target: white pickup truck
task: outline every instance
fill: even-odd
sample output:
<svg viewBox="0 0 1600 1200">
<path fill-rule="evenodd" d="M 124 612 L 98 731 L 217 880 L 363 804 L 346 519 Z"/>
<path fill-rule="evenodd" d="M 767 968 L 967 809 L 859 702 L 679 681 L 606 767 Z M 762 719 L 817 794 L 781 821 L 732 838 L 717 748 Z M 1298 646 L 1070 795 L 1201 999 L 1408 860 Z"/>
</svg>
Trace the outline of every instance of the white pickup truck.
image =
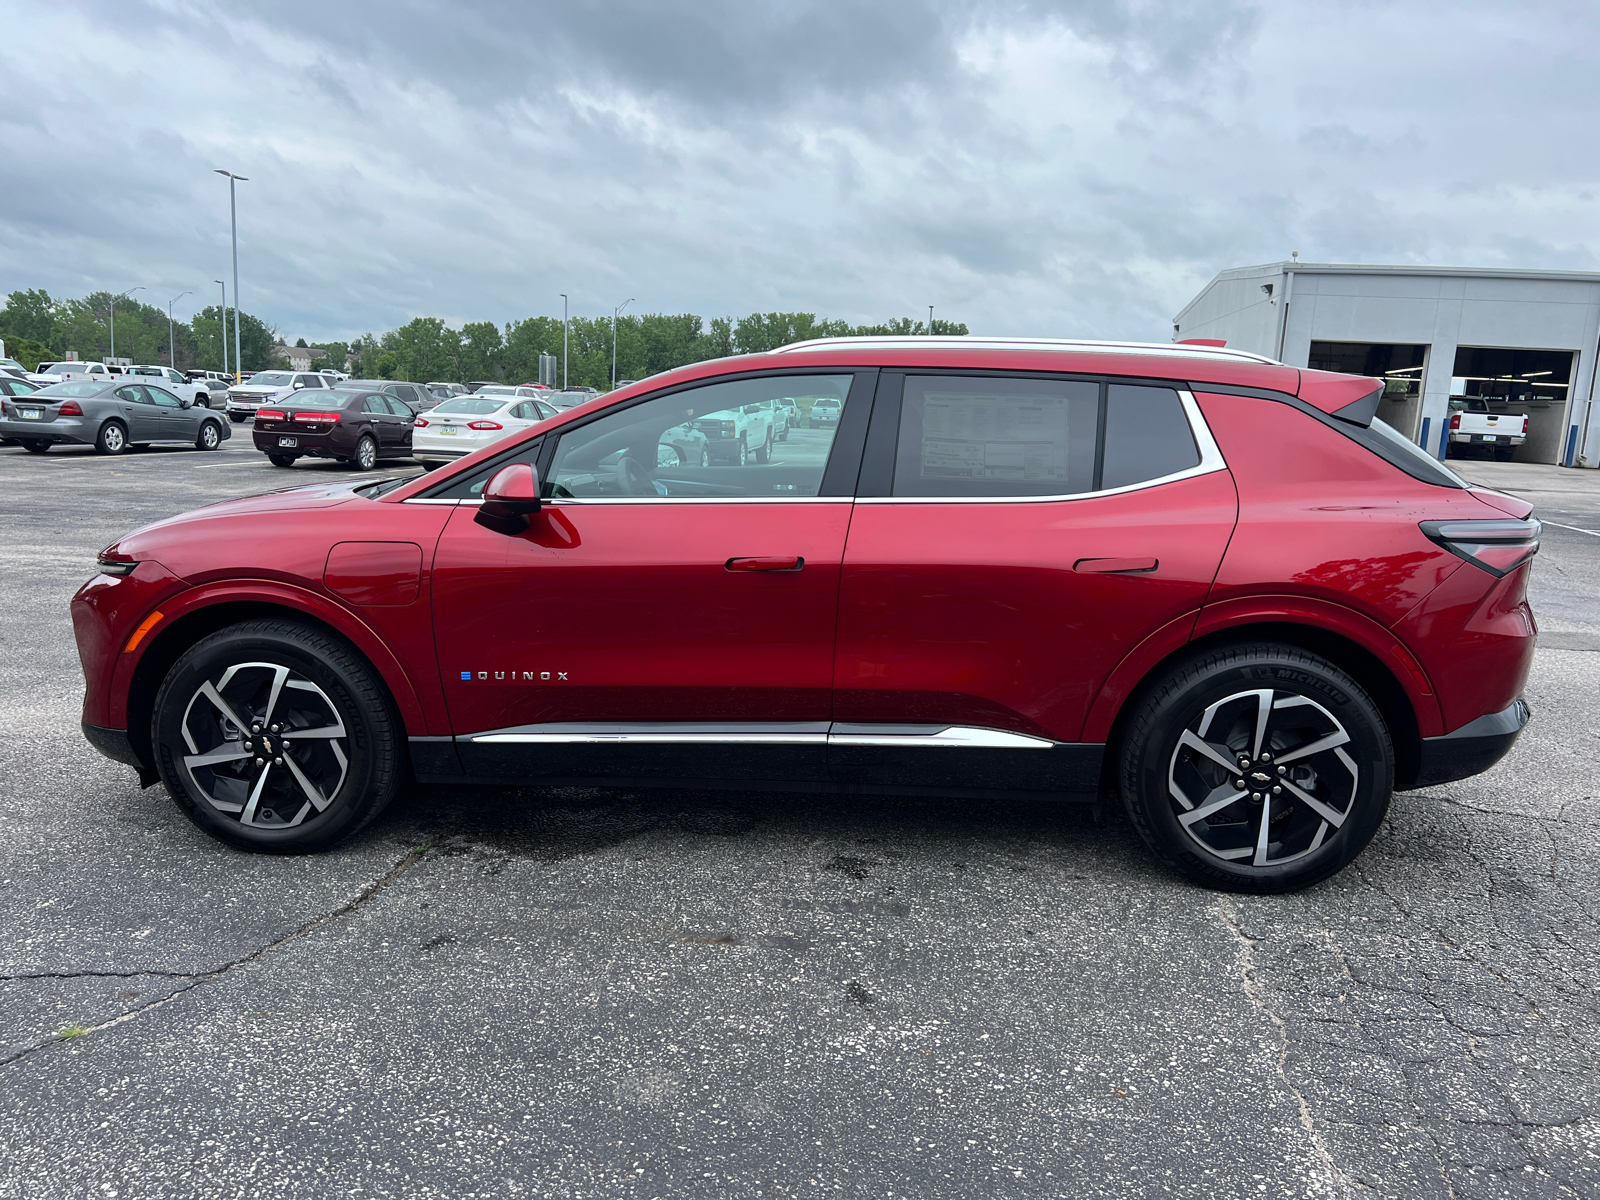
<svg viewBox="0 0 1600 1200">
<path fill-rule="evenodd" d="M 711 413 L 694 420 L 694 427 L 705 436 L 707 453 L 712 461 L 744 466 L 752 459 L 757 463 L 767 463 L 775 439 L 777 418 L 775 400 L 768 399 L 744 404 L 737 407 Z"/>
<path fill-rule="evenodd" d="M 105 382 L 112 378 L 114 372 L 102 362 L 73 360 L 46 363 L 40 362 L 38 371 L 29 375 L 30 380 L 47 386 L 52 384 L 74 379 Z"/>
<path fill-rule="evenodd" d="M 1451 414 L 1447 457 L 1460 457 L 1468 446 L 1480 446 L 1492 450 L 1496 460 L 1509 461 L 1515 448 L 1525 442 L 1529 418 L 1524 414 L 1493 412 L 1485 400 L 1477 397 L 1453 397 L 1450 402 Z"/>
<path fill-rule="evenodd" d="M 183 399 L 188 399 L 194 404 L 204 407 L 221 409 L 225 407 L 226 397 L 225 384 L 215 395 L 205 380 L 190 383 L 183 374 L 171 368 L 157 365 L 135 365 L 124 368 L 123 375 L 149 377 L 160 386 Z"/>
</svg>

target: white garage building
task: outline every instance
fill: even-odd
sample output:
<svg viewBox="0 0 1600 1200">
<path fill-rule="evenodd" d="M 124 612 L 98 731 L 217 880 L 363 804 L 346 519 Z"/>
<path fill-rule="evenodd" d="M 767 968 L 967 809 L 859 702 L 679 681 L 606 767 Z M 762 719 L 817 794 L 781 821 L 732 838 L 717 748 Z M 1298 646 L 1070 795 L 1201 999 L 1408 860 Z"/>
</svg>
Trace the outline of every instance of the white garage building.
<svg viewBox="0 0 1600 1200">
<path fill-rule="evenodd" d="M 1513 454 L 1517 460 L 1600 468 L 1600 407 L 1593 404 L 1597 355 L 1600 350 L 1600 274 L 1560 271 L 1319 264 L 1290 261 L 1226 270 L 1217 275 L 1174 319 L 1173 340 L 1214 339 L 1297 366 L 1373 375 L 1390 381 L 1379 416 L 1443 458 L 1453 398 L 1481 397 L 1495 411 L 1529 416 L 1528 441 Z"/>
</svg>

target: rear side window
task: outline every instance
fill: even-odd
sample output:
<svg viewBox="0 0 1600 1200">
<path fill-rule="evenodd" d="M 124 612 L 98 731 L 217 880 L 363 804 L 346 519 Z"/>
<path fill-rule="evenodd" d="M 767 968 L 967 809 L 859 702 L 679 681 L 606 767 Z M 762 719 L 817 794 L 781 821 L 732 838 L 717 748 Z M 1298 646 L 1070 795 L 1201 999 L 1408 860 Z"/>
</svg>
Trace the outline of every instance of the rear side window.
<svg viewBox="0 0 1600 1200">
<path fill-rule="evenodd" d="M 1108 388 L 1105 445 L 1100 489 L 1123 487 L 1170 475 L 1200 465 L 1201 457 L 1180 398 L 1173 388 L 1112 384 Z"/>
<path fill-rule="evenodd" d="M 909 497 L 1014 497 L 1062 495 L 1093 491 L 1100 385 L 1090 381 L 914 376 L 905 378 L 892 495 Z"/>
</svg>

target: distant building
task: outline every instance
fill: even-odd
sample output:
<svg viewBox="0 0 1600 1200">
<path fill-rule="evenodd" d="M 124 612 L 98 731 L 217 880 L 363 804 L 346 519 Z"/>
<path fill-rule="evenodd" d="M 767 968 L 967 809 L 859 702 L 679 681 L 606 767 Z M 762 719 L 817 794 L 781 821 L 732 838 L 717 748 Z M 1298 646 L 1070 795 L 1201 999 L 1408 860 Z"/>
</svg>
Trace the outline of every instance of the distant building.
<svg viewBox="0 0 1600 1200">
<path fill-rule="evenodd" d="M 288 359 L 291 369 L 299 371 L 309 370 L 311 362 L 318 356 L 319 352 L 316 347 L 306 347 L 290 346 L 281 343 L 274 346 L 272 351 L 273 355 Z"/>
<path fill-rule="evenodd" d="M 1529 416 L 1528 441 L 1514 453 L 1517 460 L 1600 468 L 1600 407 L 1593 403 L 1600 334 L 1600 274 L 1565 271 L 1301 263 L 1290 261 L 1221 271 L 1174 319 L 1173 340 L 1213 339 L 1299 367 L 1350 372 L 1384 378 L 1389 385 L 1378 415 L 1436 456 L 1443 457 L 1453 397 L 1482 397 L 1494 411 L 1516 411 Z"/>
</svg>

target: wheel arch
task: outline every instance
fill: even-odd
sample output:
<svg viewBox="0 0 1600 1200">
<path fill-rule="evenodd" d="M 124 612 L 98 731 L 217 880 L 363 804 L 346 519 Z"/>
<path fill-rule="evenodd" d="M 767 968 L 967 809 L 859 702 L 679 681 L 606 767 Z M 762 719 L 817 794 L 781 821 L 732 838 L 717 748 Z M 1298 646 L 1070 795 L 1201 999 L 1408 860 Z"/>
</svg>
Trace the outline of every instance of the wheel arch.
<svg viewBox="0 0 1600 1200">
<path fill-rule="evenodd" d="M 427 723 L 420 702 L 402 666 L 370 630 L 352 631 L 353 622 L 333 620 L 306 605 L 287 602 L 282 598 L 226 595 L 201 599 L 162 628 L 134 666 L 125 693 L 125 717 L 128 740 L 141 762 L 153 768 L 155 760 L 150 740 L 150 727 L 156 695 L 172 666 L 185 651 L 210 634 L 245 621 L 264 618 L 291 620 L 340 639 L 374 670 L 401 720 L 403 730 L 422 730 Z"/>
<path fill-rule="evenodd" d="M 1122 738 L 1129 723 L 1151 687 L 1182 659 L 1232 645 L 1270 641 L 1308 651 L 1330 661 L 1352 676 L 1378 707 L 1388 729 L 1394 749 L 1396 791 L 1411 785 L 1420 769 L 1422 729 L 1418 717 L 1417 705 L 1391 665 L 1356 639 L 1323 626 L 1291 620 L 1260 620 L 1211 630 L 1166 653 L 1142 673 L 1115 710 L 1104 738 L 1107 747 L 1102 766 L 1101 791 L 1108 796 L 1116 794 Z"/>
</svg>

